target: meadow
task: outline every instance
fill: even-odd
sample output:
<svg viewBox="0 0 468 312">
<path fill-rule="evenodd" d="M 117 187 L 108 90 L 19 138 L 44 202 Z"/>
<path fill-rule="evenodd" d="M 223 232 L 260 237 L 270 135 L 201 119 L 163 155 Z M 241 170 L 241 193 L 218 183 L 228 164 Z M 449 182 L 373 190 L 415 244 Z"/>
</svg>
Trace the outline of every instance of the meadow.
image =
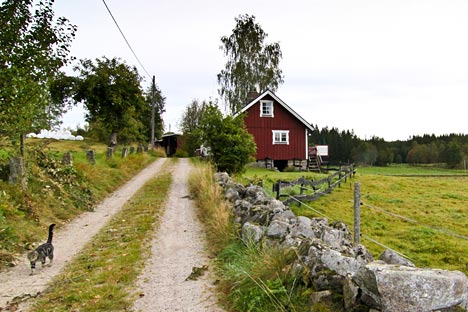
<svg viewBox="0 0 468 312">
<path fill-rule="evenodd" d="M 468 195 L 467 191 L 468 177 L 464 171 L 451 170 L 432 167 L 398 165 L 385 167 L 358 167 L 355 177 L 342 184 L 330 194 L 324 196 L 313 202 L 291 205 L 291 209 L 298 215 L 313 217 L 327 216 L 330 221 L 344 221 L 353 232 L 354 204 L 354 184 L 359 182 L 361 191 L 361 243 L 365 245 L 377 259 L 387 247 L 395 250 L 415 263 L 419 267 L 430 267 L 461 271 L 468 275 Z M 235 178 L 242 182 L 263 183 L 265 189 L 273 195 L 272 184 L 278 180 L 292 180 L 303 176 L 317 179 L 324 178 L 325 174 L 302 172 L 275 172 L 260 168 L 249 168 L 246 173 Z M 285 193 L 298 194 L 298 186 L 290 190 L 284 190 Z"/>
</svg>

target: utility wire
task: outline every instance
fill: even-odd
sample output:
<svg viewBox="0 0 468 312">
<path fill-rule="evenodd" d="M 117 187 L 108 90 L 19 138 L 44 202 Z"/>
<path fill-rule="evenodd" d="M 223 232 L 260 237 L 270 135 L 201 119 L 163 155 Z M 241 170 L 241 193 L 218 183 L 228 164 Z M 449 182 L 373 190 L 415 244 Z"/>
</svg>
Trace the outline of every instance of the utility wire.
<svg viewBox="0 0 468 312">
<path fill-rule="evenodd" d="M 407 256 L 385 245 L 371 238 L 370 237 L 363 234 L 361 234 L 361 238 L 362 237 L 386 249 L 394 250 L 393 251 L 403 257 L 412 261 L 414 261 L 414 260 Z"/>
<path fill-rule="evenodd" d="M 361 233 L 361 237 L 362 237 L 382 247 L 392 250 L 401 256 L 408 259 L 412 261 L 414 261 L 414 260 L 407 256 L 377 241 L 366 235 L 362 234 Z M 310 206 L 301 201 L 294 197 L 290 195 L 289 196 L 289 197 L 308 208 L 318 214 L 330 220 L 334 220 L 333 219 Z"/>
<path fill-rule="evenodd" d="M 118 29 L 126 43 L 136 59 L 150 80 L 151 78 L 152 80 L 151 76 L 143 65 L 134 51 L 132 47 L 126 38 L 124 34 L 116 20 L 113 15 L 105 1 L 106 0 L 103 0 L 103 2 L 108 12 L 109 13 Z"/>
<path fill-rule="evenodd" d="M 302 205 L 303 205 L 309 209 L 322 216 L 328 219 L 333 220 L 333 218 L 331 218 L 323 213 L 317 210 L 296 198 L 290 195 L 288 195 L 289 197 Z"/>
<path fill-rule="evenodd" d="M 410 218 L 402 216 L 398 214 L 390 212 L 382 208 L 375 206 L 363 203 L 361 203 L 363 206 L 379 211 L 383 213 L 406 221 L 411 223 L 420 225 L 439 232 L 458 238 L 466 240 L 468 240 L 468 236 L 465 236 L 444 228 L 436 227 L 422 223 Z"/>
</svg>

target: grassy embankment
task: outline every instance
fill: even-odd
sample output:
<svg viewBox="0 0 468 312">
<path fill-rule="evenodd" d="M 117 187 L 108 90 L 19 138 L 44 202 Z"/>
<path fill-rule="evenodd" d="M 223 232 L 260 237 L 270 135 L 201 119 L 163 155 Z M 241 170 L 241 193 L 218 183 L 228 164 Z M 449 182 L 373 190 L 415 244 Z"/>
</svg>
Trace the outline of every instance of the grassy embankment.
<svg viewBox="0 0 468 312">
<path fill-rule="evenodd" d="M 130 155 L 126 158 L 121 158 L 119 153 L 121 149 L 117 149 L 113 158 L 107 160 L 106 153 L 107 146 L 89 140 L 79 141 L 67 141 L 27 139 L 26 160 L 28 179 L 28 187 L 24 190 L 18 185 L 12 185 L 6 181 L 0 180 L 0 269 L 12 264 L 21 253 L 31 248 L 31 243 L 39 241 L 43 238 L 50 223 L 63 224 L 74 218 L 84 211 L 92 209 L 93 205 L 127 181 L 139 171 L 160 156 L 164 156 L 163 152 L 135 154 Z M 8 163 L 8 157 L 12 154 L 12 146 L 2 141 L 0 145 L 0 163 Z M 61 162 L 64 152 L 71 151 L 73 156 L 73 167 L 62 166 Z M 86 150 L 95 150 L 96 164 L 90 164 L 86 158 Z"/>
<path fill-rule="evenodd" d="M 433 267 L 461 271 L 468 275 L 468 212 L 466 211 L 468 178 L 463 171 L 441 169 L 428 167 L 391 166 L 385 167 L 359 168 L 355 177 L 331 193 L 307 205 L 328 216 L 332 220 L 343 220 L 353 231 L 353 207 L 354 183 L 359 182 L 361 186 L 361 233 L 407 256 L 419 267 Z M 271 191 L 271 184 L 279 179 L 290 180 L 300 177 L 305 173 L 277 173 L 258 168 L 249 170 L 241 179 L 248 180 L 264 180 L 266 191 Z M 318 217 L 317 213 L 305 205 L 292 205 L 293 211 L 298 215 Z M 385 248 L 363 237 L 361 241 L 377 258 Z M 284 191 L 298 193 L 298 188 L 292 191 Z"/>
<path fill-rule="evenodd" d="M 144 261 L 150 254 L 149 242 L 154 229 L 163 213 L 164 204 L 173 178 L 167 161 L 160 173 L 141 188 L 123 208 L 80 253 L 54 281 L 44 294 L 42 294 L 37 304 L 33 307 L 32 311 L 128 311 L 137 297 L 134 288 L 135 281 L 143 268 Z"/>
</svg>

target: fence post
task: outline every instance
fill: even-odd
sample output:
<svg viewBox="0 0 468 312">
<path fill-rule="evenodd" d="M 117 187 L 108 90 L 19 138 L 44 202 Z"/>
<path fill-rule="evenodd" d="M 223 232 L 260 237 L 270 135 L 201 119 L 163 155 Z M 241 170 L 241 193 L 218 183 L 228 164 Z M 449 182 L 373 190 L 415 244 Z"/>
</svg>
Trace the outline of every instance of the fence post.
<svg viewBox="0 0 468 312">
<path fill-rule="evenodd" d="M 276 194 L 277 192 L 276 199 L 279 200 L 280 198 L 280 194 L 281 184 L 281 180 L 278 180 L 276 187 Z"/>
<path fill-rule="evenodd" d="M 92 164 L 94 165 L 96 162 L 95 158 L 95 154 L 94 150 L 88 150 L 86 153 L 87 160 Z"/>
<path fill-rule="evenodd" d="M 304 189 L 305 191 L 304 186 L 304 177 L 303 175 L 301 184 L 300 189 L 300 195 L 303 195 Z M 299 207 L 301 207 L 302 203 L 302 201 L 299 202 Z"/>
<path fill-rule="evenodd" d="M 354 243 L 359 245 L 360 241 L 360 183 L 358 182 L 354 184 Z"/>
</svg>

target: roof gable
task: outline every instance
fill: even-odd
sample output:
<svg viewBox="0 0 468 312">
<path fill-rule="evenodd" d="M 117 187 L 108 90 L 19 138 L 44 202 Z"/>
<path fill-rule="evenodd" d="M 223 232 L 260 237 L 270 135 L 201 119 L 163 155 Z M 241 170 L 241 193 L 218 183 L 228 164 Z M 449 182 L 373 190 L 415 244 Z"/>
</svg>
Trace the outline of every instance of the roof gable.
<svg viewBox="0 0 468 312">
<path fill-rule="evenodd" d="M 282 106 L 291 114 L 297 119 L 306 127 L 310 130 L 312 131 L 314 130 L 310 124 L 298 114 L 290 107 L 278 97 L 271 91 L 270 90 L 266 90 L 261 94 L 250 102 L 240 111 L 233 116 L 236 117 L 240 115 L 248 110 L 254 105 L 266 96 L 269 95 L 278 103 Z"/>
</svg>

